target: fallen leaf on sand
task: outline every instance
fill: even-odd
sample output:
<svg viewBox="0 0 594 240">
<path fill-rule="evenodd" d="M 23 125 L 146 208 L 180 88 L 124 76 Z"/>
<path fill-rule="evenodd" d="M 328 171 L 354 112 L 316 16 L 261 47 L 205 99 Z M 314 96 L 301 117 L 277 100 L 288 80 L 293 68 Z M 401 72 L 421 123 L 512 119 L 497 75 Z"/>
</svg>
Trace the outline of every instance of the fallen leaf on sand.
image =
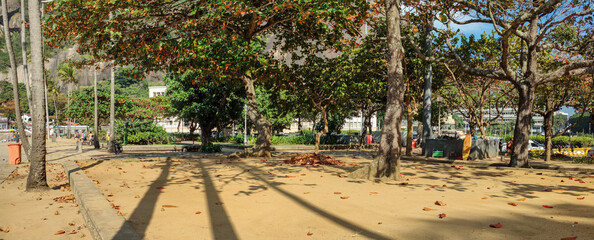
<svg viewBox="0 0 594 240">
<path fill-rule="evenodd" d="M 219 205 L 223 205 L 225 203 L 221 202 L 217 202 L 214 204 Z"/>
<path fill-rule="evenodd" d="M 584 200 L 586 198 L 584 197 L 577 197 L 578 200 Z"/>
<path fill-rule="evenodd" d="M 426 211 L 436 211 L 436 209 L 428 208 L 429 207 L 424 207 L 423 210 Z"/>
<path fill-rule="evenodd" d="M 337 176 L 340 178 L 344 178 L 346 176 L 340 175 Z"/>
<path fill-rule="evenodd" d="M 488 199 L 488 197 L 482 197 L 484 198 L 480 198 L 483 199 Z"/>
<path fill-rule="evenodd" d="M 68 223 L 69 226 L 74 226 L 76 224 L 73 222 Z"/>
<path fill-rule="evenodd" d="M 446 214 L 444 213 L 442 213 L 438 215 L 440 219 L 442 219 L 446 217 Z"/>
<path fill-rule="evenodd" d="M 538 173 L 535 174 L 537 175 L 542 175 L 544 173 L 540 172 Z"/>
<path fill-rule="evenodd" d="M 436 200 L 435 205 L 441 206 L 445 206 L 447 205 L 443 202 L 441 201 L 437 201 Z"/>
<path fill-rule="evenodd" d="M 380 224 L 382 224 L 382 222 L 378 222 L 378 226 Z"/>
<path fill-rule="evenodd" d="M 378 194 L 378 192 L 371 192 L 369 193 L 373 195 Z"/>
<path fill-rule="evenodd" d="M 198 211 L 194 214 L 202 214 L 200 213 L 202 212 Z"/>
<path fill-rule="evenodd" d="M 53 214 L 55 215 L 59 215 L 60 214 L 59 211 L 57 211 Z"/>
<path fill-rule="evenodd" d="M 494 224 L 490 224 L 489 226 L 492 228 L 502 228 L 502 224 L 498 223 Z"/>
<path fill-rule="evenodd" d="M 575 223 L 574 221 L 574 224 L 578 224 L 577 220 Z"/>
<path fill-rule="evenodd" d="M 112 197 L 114 195 L 111 193 L 106 196 L 108 197 Z"/>
<path fill-rule="evenodd" d="M 59 231 L 54 234 L 56 235 L 60 235 L 65 233 L 65 231 L 63 230 L 59 230 Z"/>
<path fill-rule="evenodd" d="M 339 198 L 344 199 L 348 199 L 350 197 L 346 196 L 342 196 Z"/>
<path fill-rule="evenodd" d="M 334 194 L 341 194 L 341 192 L 334 192 Z"/>
<path fill-rule="evenodd" d="M 141 196 L 137 195 L 133 198 L 141 198 L 139 197 Z"/>
<path fill-rule="evenodd" d="M 406 185 L 410 184 L 406 182 L 402 182 L 402 183 L 399 184 L 401 185 Z"/>
<path fill-rule="evenodd" d="M 428 190 L 426 191 L 431 190 L 431 188 L 427 188 L 424 190 Z"/>
<path fill-rule="evenodd" d="M 307 236 L 310 236 L 314 234 L 310 232 L 309 232 L 308 231 Z"/>
<path fill-rule="evenodd" d="M 515 206 L 519 205 L 518 204 L 513 202 L 509 202 L 508 205 Z"/>
<path fill-rule="evenodd" d="M 67 233 L 71 234 L 75 234 L 78 232 L 76 230 L 72 230 Z"/>
<path fill-rule="evenodd" d="M 553 208 L 553 206 L 546 205 L 542 205 L 542 207 L 547 208 Z"/>
<path fill-rule="evenodd" d="M 309 194 L 311 192 L 305 192 L 302 194 Z"/>
<path fill-rule="evenodd" d="M 172 205 L 162 205 L 162 207 L 172 208 L 176 208 L 178 206 Z"/>
<path fill-rule="evenodd" d="M 517 201 L 525 201 L 527 199 L 525 198 L 519 198 L 521 199 L 517 199 Z"/>
<path fill-rule="evenodd" d="M 548 189 L 543 190 L 546 192 L 552 192 L 552 189 L 548 188 Z"/>
<path fill-rule="evenodd" d="M 560 239 L 563 240 L 576 240 L 577 239 L 577 235 L 576 237 L 567 237 Z"/>
<path fill-rule="evenodd" d="M 156 187 L 156 189 L 165 189 L 165 187 Z"/>
</svg>

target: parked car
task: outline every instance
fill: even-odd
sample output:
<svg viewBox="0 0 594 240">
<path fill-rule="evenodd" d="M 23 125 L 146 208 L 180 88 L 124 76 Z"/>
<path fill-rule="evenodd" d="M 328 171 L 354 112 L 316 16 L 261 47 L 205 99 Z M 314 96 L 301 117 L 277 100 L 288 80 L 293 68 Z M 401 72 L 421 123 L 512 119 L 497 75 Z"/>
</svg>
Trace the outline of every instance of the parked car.
<svg viewBox="0 0 594 240">
<path fill-rule="evenodd" d="M 594 158 L 594 147 L 593 147 L 587 151 L 587 157 L 590 158 Z"/>
</svg>

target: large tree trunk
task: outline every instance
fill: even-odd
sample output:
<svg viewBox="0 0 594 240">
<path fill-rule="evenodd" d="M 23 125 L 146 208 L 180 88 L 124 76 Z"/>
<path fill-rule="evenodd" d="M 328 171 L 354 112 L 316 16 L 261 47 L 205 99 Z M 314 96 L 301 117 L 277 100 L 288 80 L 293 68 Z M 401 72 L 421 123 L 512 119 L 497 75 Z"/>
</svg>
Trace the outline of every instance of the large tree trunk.
<svg viewBox="0 0 594 240">
<path fill-rule="evenodd" d="M 254 156 L 263 157 L 270 157 L 271 145 L 271 139 L 270 141 L 272 135 L 270 122 L 268 121 L 259 113 L 257 108 L 258 104 L 257 102 L 253 79 L 247 76 L 243 76 L 242 80 L 245 86 L 247 103 L 249 107 L 248 108 L 248 113 L 250 120 L 254 123 L 255 129 L 258 133 L 258 136 L 254 148 Z"/>
<path fill-rule="evenodd" d="M 98 105 L 97 86 L 97 71 L 95 68 L 94 73 L 94 133 L 93 144 L 95 149 L 99 149 L 100 147 L 99 140 L 99 136 L 98 109 Z"/>
<path fill-rule="evenodd" d="M 322 119 L 324 123 L 324 127 L 323 130 L 317 133 L 316 134 L 315 150 L 315 154 L 318 154 L 319 152 L 319 148 L 321 136 L 329 131 L 328 129 L 328 125 L 327 112 L 325 108 L 323 108 L 322 110 L 321 108 L 322 114 Z"/>
<path fill-rule="evenodd" d="M 418 136 L 422 136 L 422 142 L 424 142 L 428 139 L 432 138 L 432 133 L 431 118 L 432 120 L 431 112 L 432 108 L 431 104 L 432 88 L 432 63 L 426 63 L 424 81 L 425 81 L 423 97 L 423 115 L 422 119 L 423 123 L 423 132 L 418 132 Z M 431 17 L 427 23 L 426 22 L 426 27 L 424 32 L 425 36 L 425 54 L 430 57 L 432 53 L 432 40 L 431 35 L 433 20 Z"/>
<path fill-rule="evenodd" d="M 32 141 L 32 147 L 30 157 L 31 164 L 26 187 L 27 190 L 38 189 L 44 189 L 48 188 L 46 177 L 46 160 L 45 115 L 44 86 L 43 42 L 42 35 L 40 10 L 39 1 L 35 0 L 29 0 L 30 37 L 31 42 L 32 88 L 33 105 L 32 118 L 33 122 Z"/>
<path fill-rule="evenodd" d="M 109 137 L 108 148 L 108 152 L 113 153 L 115 153 L 115 147 L 110 143 L 115 142 L 115 135 L 116 137 L 115 130 L 115 66 L 112 66 L 111 69 L 110 91 L 110 118 Z M 112 62 L 113 65 L 116 62 Z"/>
<path fill-rule="evenodd" d="M 388 36 L 387 35 L 388 50 L 388 86 L 386 111 L 380 144 L 377 157 L 367 166 L 352 172 L 350 176 L 354 178 L 387 178 L 395 180 L 400 180 L 400 157 L 401 153 L 400 130 L 400 126 L 403 109 L 403 98 L 406 88 L 403 79 L 403 74 L 402 61 L 404 54 L 402 43 L 400 28 L 400 1 L 396 0 L 385 0 Z"/>
<path fill-rule="evenodd" d="M 200 124 L 201 144 L 202 146 L 206 146 L 210 144 L 212 144 L 211 141 L 211 137 L 212 129 L 213 129 L 212 125 Z M 195 131 L 195 128 L 194 129 Z"/>
<path fill-rule="evenodd" d="M 15 119 L 19 133 L 20 137 L 19 139 L 22 141 L 25 154 L 28 160 L 30 156 L 31 147 L 22 120 L 22 114 L 20 108 L 20 104 L 18 88 L 18 79 L 16 62 L 12 46 L 11 39 L 11 35 L 9 30 L 8 9 L 7 2 L 6 0 L 2 0 L 2 16 L 4 24 L 3 29 L 5 37 L 5 41 L 6 47 L 9 57 L 11 68 L 9 72 L 12 79 L 13 87 L 13 93 L 15 109 Z"/>
<path fill-rule="evenodd" d="M 532 106 L 534 101 L 535 89 L 531 84 L 526 81 L 525 82 L 521 82 L 517 88 L 519 95 L 518 109 L 515 129 L 514 132 L 514 140 L 512 148 L 512 155 L 509 166 L 514 167 L 529 167 L 528 156 L 528 150 L 530 130 L 530 124 L 532 116 Z"/>
<path fill-rule="evenodd" d="M 554 111 L 549 111 L 542 117 L 544 117 L 544 121 L 543 126 L 545 133 L 545 161 L 550 161 L 551 157 L 552 146 L 553 130 L 552 126 Z"/>
</svg>

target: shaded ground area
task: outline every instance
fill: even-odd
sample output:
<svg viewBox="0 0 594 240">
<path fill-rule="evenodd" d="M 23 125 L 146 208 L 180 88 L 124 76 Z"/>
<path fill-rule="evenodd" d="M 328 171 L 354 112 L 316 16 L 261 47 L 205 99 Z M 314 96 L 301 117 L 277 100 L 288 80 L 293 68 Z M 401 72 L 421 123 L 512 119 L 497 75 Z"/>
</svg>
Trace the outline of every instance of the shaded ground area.
<svg viewBox="0 0 594 240">
<path fill-rule="evenodd" d="M 406 185 L 399 182 L 377 183 L 346 178 L 342 176 L 371 160 L 362 156 L 343 156 L 335 158 L 347 166 L 304 166 L 282 163 L 294 155 L 285 155 L 268 160 L 256 158 L 244 159 L 229 159 L 225 156 L 213 155 L 153 156 L 149 155 L 106 160 L 78 161 L 98 187 L 130 223 L 137 232 L 146 239 L 344 239 L 466 239 L 470 237 L 476 239 L 558 239 L 576 236 L 580 239 L 589 239 L 594 233 L 594 176 L 543 170 L 502 169 L 405 162 L 403 172 Z M 488 226 L 499 222 L 504 227 L 496 229 Z M 435 205 L 436 200 L 442 202 L 446 206 Z M 441 219 L 437 216 L 445 212 L 446 217 Z"/>
<path fill-rule="evenodd" d="M 55 163 L 47 163 L 48 183 L 52 189 L 44 192 L 25 192 L 26 179 L 28 174 L 29 164 L 21 164 L 6 181 L 0 184 L 0 227 L 3 231 L 0 232 L 0 239 L 92 239 L 70 189 L 66 175 L 61 164 Z"/>
</svg>

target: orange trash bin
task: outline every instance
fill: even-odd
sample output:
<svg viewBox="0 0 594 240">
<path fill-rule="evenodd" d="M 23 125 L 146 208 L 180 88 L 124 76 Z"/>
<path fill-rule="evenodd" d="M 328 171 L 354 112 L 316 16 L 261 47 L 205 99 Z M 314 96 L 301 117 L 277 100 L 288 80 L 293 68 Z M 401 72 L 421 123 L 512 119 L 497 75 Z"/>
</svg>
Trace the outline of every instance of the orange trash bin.
<svg viewBox="0 0 594 240">
<path fill-rule="evenodd" d="M 22 143 L 16 143 L 14 144 L 8 144 L 9 154 L 9 164 L 14 165 L 19 164 L 21 161 L 21 147 Z"/>
</svg>

